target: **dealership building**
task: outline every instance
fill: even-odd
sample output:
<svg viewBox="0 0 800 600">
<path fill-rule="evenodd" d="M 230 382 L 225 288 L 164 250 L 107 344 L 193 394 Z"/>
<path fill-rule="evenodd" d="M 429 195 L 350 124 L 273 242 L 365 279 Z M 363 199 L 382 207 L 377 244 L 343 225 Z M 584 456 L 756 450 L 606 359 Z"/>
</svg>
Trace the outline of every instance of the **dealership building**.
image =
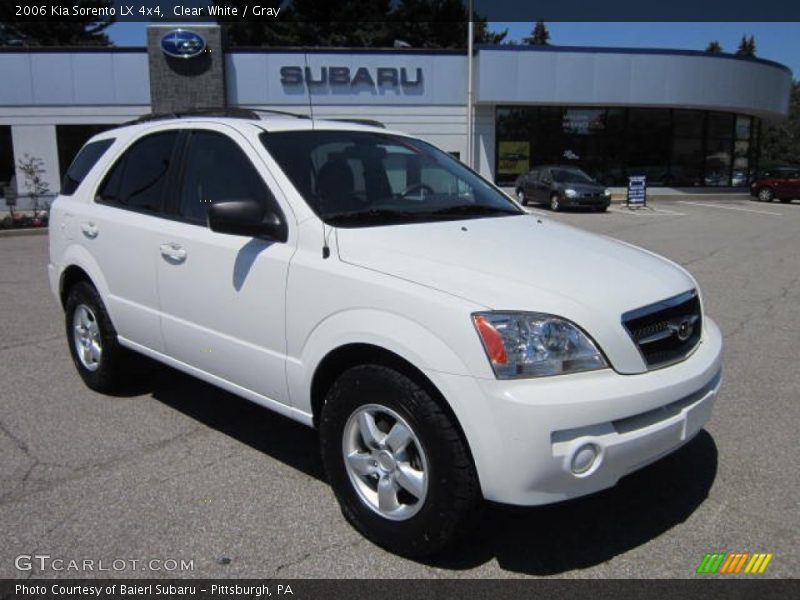
<svg viewBox="0 0 800 600">
<path fill-rule="evenodd" d="M 24 182 L 17 163 L 27 155 L 41 159 L 50 190 L 58 190 L 60 177 L 81 145 L 93 134 L 148 113 L 225 106 L 278 110 L 324 118 L 377 120 L 392 129 L 419 136 L 468 161 L 467 72 L 469 63 L 466 51 L 403 49 L 326 49 L 226 48 L 217 25 L 181 25 L 202 38 L 202 51 L 191 57 L 174 56 L 167 43 L 179 26 L 150 26 L 145 48 L 0 48 L 0 190 L 13 179 Z M 787 118 L 792 77 L 790 69 L 772 61 L 693 51 L 543 46 L 478 46 L 474 55 L 472 163 L 481 174 L 505 186 L 537 163 L 575 164 L 609 186 L 624 185 L 629 175 L 645 174 L 650 186 L 745 186 L 758 165 L 759 139 L 763 121 Z"/>
</svg>

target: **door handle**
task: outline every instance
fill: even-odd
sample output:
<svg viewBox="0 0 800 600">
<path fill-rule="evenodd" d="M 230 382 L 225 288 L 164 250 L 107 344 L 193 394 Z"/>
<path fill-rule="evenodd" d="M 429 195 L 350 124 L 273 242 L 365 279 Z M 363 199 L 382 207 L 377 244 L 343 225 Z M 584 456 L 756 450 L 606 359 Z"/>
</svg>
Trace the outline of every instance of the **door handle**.
<svg viewBox="0 0 800 600">
<path fill-rule="evenodd" d="M 99 232 L 99 229 L 93 222 L 81 223 L 81 229 L 84 235 L 88 238 L 92 239 L 96 238 Z"/>
<path fill-rule="evenodd" d="M 179 244 L 171 242 L 169 243 L 161 244 L 159 248 L 162 255 L 169 260 L 175 262 L 182 262 L 186 259 L 187 253 L 185 249 Z"/>
</svg>

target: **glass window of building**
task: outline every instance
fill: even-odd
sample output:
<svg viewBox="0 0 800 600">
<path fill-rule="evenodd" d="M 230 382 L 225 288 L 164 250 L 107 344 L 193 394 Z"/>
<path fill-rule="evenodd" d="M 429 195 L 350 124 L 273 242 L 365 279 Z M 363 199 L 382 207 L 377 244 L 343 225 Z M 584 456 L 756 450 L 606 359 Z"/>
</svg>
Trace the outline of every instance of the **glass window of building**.
<svg viewBox="0 0 800 600">
<path fill-rule="evenodd" d="M 4 188 L 8 186 L 15 171 L 13 150 L 11 130 L 11 126 L 0 126 L 0 195 L 4 195 Z"/>
<path fill-rule="evenodd" d="M 497 163 L 495 173 L 497 184 L 512 185 L 519 173 L 542 164 L 563 164 L 581 168 L 599 181 L 610 186 L 625 186 L 630 175 L 646 175 L 649 185 L 685 187 L 710 186 L 746 186 L 752 178 L 757 162 L 759 120 L 746 115 L 685 109 L 668 109 L 605 107 L 497 107 Z"/>
</svg>

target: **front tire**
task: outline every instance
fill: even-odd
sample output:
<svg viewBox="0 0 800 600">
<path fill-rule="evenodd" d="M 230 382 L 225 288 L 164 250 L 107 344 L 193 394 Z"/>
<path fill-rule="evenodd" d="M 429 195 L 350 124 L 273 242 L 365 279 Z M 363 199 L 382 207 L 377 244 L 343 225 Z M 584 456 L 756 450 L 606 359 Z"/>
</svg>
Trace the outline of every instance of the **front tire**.
<svg viewBox="0 0 800 600">
<path fill-rule="evenodd" d="M 322 455 L 327 475 L 345 517 L 360 532 L 375 543 L 399 555 L 417 558 L 430 555 L 444 548 L 466 529 L 466 525 L 476 513 L 480 500 L 478 481 L 466 444 L 452 420 L 425 389 L 406 375 L 391 368 L 377 365 L 362 365 L 350 369 L 338 378 L 327 394 L 320 421 Z"/>
<path fill-rule="evenodd" d="M 117 334 L 106 309 L 96 289 L 87 282 L 79 282 L 69 290 L 65 306 L 65 324 L 70 353 L 78 373 L 89 388 L 102 393 L 109 393 L 117 391 L 123 382 L 123 376 L 129 355 L 128 351 L 120 346 L 117 340 Z"/>
<path fill-rule="evenodd" d="M 551 197 L 550 203 L 550 207 L 553 212 L 557 212 L 561 210 L 562 208 L 561 204 L 560 203 L 559 197 L 557 194 L 553 194 Z"/>
<path fill-rule="evenodd" d="M 766 202 L 771 202 L 774 198 L 774 191 L 767 187 L 765 187 L 758 191 L 758 197 L 759 201 Z"/>
<path fill-rule="evenodd" d="M 520 190 L 517 190 L 517 202 L 523 206 L 527 206 L 528 202 L 524 192 L 522 189 L 518 189 Z"/>
</svg>

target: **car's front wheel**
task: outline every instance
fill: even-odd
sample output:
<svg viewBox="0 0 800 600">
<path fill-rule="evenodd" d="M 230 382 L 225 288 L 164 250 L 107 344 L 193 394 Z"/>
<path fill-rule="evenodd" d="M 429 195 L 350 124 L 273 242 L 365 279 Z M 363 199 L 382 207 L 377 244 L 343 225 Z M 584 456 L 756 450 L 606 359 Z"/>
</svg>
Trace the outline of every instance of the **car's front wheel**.
<svg viewBox="0 0 800 600">
<path fill-rule="evenodd" d="M 322 455 L 327 475 L 344 515 L 361 533 L 374 542 L 398 554 L 411 557 L 422 557 L 439 551 L 465 530 L 465 526 L 476 513 L 480 498 L 477 477 L 465 442 L 453 421 L 425 389 L 410 377 L 391 368 L 377 365 L 364 365 L 351 368 L 340 376 L 327 394 L 320 421 Z"/>
<path fill-rule="evenodd" d="M 771 202 L 774 198 L 774 191 L 767 187 L 765 187 L 758 191 L 758 199 L 763 202 Z"/>
<path fill-rule="evenodd" d="M 116 391 L 123 382 L 123 376 L 132 354 L 118 344 L 116 331 L 100 296 L 95 288 L 87 282 L 79 282 L 69 290 L 65 306 L 65 317 L 66 333 L 72 358 L 79 374 L 88 387 L 94 390 L 105 393 Z"/>
<path fill-rule="evenodd" d="M 553 194 L 551 197 L 550 203 L 550 207 L 552 211 L 556 212 L 560 211 L 562 207 L 559 198 L 558 194 Z"/>
<path fill-rule="evenodd" d="M 523 190 L 522 189 L 518 189 L 516 194 L 518 203 L 522 205 L 522 206 L 526 206 L 528 203 L 527 199 Z"/>
</svg>

